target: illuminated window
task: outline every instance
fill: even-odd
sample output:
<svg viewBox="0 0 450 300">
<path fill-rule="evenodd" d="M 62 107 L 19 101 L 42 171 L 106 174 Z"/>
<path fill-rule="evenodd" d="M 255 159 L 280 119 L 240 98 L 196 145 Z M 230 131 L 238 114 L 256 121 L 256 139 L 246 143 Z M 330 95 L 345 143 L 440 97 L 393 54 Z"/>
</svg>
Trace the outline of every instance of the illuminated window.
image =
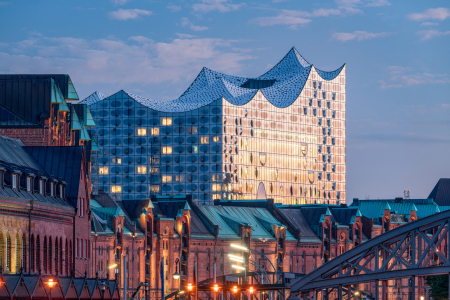
<svg viewBox="0 0 450 300">
<path fill-rule="evenodd" d="M 144 128 L 138 128 L 137 131 L 137 135 L 140 136 L 145 136 L 147 134 L 147 130 Z"/>
<path fill-rule="evenodd" d="M 221 198 L 220 194 L 212 194 L 212 199 L 215 200 L 220 200 Z"/>
<path fill-rule="evenodd" d="M 201 137 L 201 144 L 205 144 L 209 143 L 209 137 Z"/>
<path fill-rule="evenodd" d="M 172 118 L 162 118 L 161 123 L 163 126 L 168 126 L 172 125 Z"/>
<path fill-rule="evenodd" d="M 220 175 L 212 175 L 212 181 L 219 181 L 220 179 Z"/>
<path fill-rule="evenodd" d="M 153 193 L 158 193 L 160 189 L 161 188 L 157 185 L 153 185 L 149 186 L 149 191 Z"/>
<path fill-rule="evenodd" d="M 197 127 L 188 127 L 187 129 L 187 133 L 190 134 L 196 134 L 197 132 Z"/>
<path fill-rule="evenodd" d="M 178 182 L 184 181 L 184 175 L 176 175 L 175 177 L 175 181 Z"/>
<path fill-rule="evenodd" d="M 114 193 L 121 193 L 122 189 L 122 187 L 120 186 L 111 186 L 111 192 Z"/>
<path fill-rule="evenodd" d="M 150 167 L 149 169 L 149 173 L 158 173 L 159 172 L 159 168 L 155 167 Z"/>
<path fill-rule="evenodd" d="M 215 191 L 220 191 L 221 189 L 221 184 L 213 184 L 212 186 L 212 190 Z"/>
<path fill-rule="evenodd" d="M 109 171 L 108 167 L 100 167 L 99 170 L 99 174 L 103 174 L 105 175 L 109 173 Z"/>
<path fill-rule="evenodd" d="M 172 147 L 163 147 L 162 149 L 162 153 L 165 154 L 172 154 Z"/>
<path fill-rule="evenodd" d="M 172 176 L 162 176 L 162 181 L 165 182 L 172 182 Z"/>
<path fill-rule="evenodd" d="M 213 136 L 213 141 L 215 142 L 219 142 L 220 141 L 220 137 L 218 136 Z"/>
<path fill-rule="evenodd" d="M 147 167 L 145 166 L 137 166 L 137 173 L 140 174 L 146 174 L 147 170 Z"/>
<path fill-rule="evenodd" d="M 159 128 L 152 128 L 150 129 L 150 133 L 153 137 L 155 135 L 159 135 Z"/>
<path fill-rule="evenodd" d="M 121 164 L 121 158 L 114 158 L 113 157 L 112 162 L 117 164 Z"/>
</svg>

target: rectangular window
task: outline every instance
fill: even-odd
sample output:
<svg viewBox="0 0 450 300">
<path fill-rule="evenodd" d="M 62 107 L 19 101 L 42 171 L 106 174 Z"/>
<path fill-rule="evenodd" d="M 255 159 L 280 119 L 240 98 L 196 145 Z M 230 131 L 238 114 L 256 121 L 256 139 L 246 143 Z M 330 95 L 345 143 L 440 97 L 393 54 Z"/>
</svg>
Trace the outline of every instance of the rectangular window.
<svg viewBox="0 0 450 300">
<path fill-rule="evenodd" d="M 44 193 L 44 187 L 43 180 L 40 180 L 39 183 L 39 193 L 43 195 Z"/>
<path fill-rule="evenodd" d="M 112 163 L 121 164 L 121 158 L 112 158 Z"/>
<path fill-rule="evenodd" d="M 17 189 L 17 175 L 13 175 L 12 178 L 12 187 L 13 189 Z"/>
<path fill-rule="evenodd" d="M 175 180 L 176 182 L 180 182 L 184 181 L 184 175 L 176 175 Z"/>
<path fill-rule="evenodd" d="M 165 182 L 172 182 L 172 176 L 162 176 L 162 181 Z"/>
<path fill-rule="evenodd" d="M 201 144 L 208 144 L 209 142 L 209 137 L 207 136 L 205 137 L 201 137 Z"/>
<path fill-rule="evenodd" d="M 212 175 L 212 181 L 216 181 L 215 182 L 220 180 L 220 175 Z"/>
<path fill-rule="evenodd" d="M 32 192 L 31 183 L 31 178 L 29 177 L 27 177 L 27 192 Z"/>
<path fill-rule="evenodd" d="M 50 185 L 50 191 L 51 197 L 55 197 L 55 185 L 56 184 L 52 183 Z"/>
<path fill-rule="evenodd" d="M 137 173 L 140 174 L 146 174 L 147 170 L 147 167 L 145 166 L 137 166 Z"/>
<path fill-rule="evenodd" d="M 163 126 L 168 126 L 172 125 L 172 118 L 162 118 L 161 123 Z"/>
<path fill-rule="evenodd" d="M 150 132 L 152 136 L 159 135 L 159 128 L 151 128 L 151 132 Z"/>
<path fill-rule="evenodd" d="M 220 191 L 221 189 L 221 184 L 213 184 L 212 186 L 212 190 L 215 191 Z"/>
<path fill-rule="evenodd" d="M 197 127 L 188 127 L 187 129 L 187 133 L 190 134 L 196 134 L 197 132 Z"/>
<path fill-rule="evenodd" d="M 151 167 L 149 170 L 149 173 L 158 173 L 159 172 L 159 168 L 155 167 Z"/>
<path fill-rule="evenodd" d="M 147 135 L 147 131 L 146 128 L 138 128 L 137 131 L 137 135 L 139 136 L 143 136 Z"/>
<path fill-rule="evenodd" d="M 212 194 L 212 199 L 215 200 L 220 200 L 221 198 L 220 194 Z"/>
<path fill-rule="evenodd" d="M 111 186 L 111 192 L 114 193 L 121 193 L 122 191 L 122 187 L 120 186 Z"/>
<path fill-rule="evenodd" d="M 157 185 L 153 185 L 149 186 L 149 191 L 153 193 L 158 193 L 160 191 L 160 187 Z"/>
<path fill-rule="evenodd" d="M 162 153 L 165 154 L 172 154 L 172 147 L 162 147 Z"/>
<path fill-rule="evenodd" d="M 220 137 L 218 136 L 213 136 L 213 141 L 215 142 L 219 142 L 220 141 Z"/>
<path fill-rule="evenodd" d="M 110 172 L 109 171 L 108 167 L 100 167 L 99 170 L 99 174 L 106 175 Z"/>
<path fill-rule="evenodd" d="M 64 190 L 63 185 L 60 184 L 59 187 L 59 194 L 61 199 L 65 198 L 64 197 Z"/>
</svg>

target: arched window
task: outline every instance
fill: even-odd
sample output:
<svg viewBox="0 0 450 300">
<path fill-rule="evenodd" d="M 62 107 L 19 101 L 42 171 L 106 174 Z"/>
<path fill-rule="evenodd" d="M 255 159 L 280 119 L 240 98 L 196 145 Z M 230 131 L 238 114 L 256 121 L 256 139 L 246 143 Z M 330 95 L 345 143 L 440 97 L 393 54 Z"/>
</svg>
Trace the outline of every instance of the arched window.
<svg viewBox="0 0 450 300">
<path fill-rule="evenodd" d="M 68 268 L 70 268 L 66 271 L 69 273 L 72 272 L 73 257 L 73 253 L 72 242 L 70 239 L 69 244 L 69 261 Z"/>
<path fill-rule="evenodd" d="M 51 237 L 49 237 L 48 244 L 48 271 L 51 275 L 52 274 L 53 260 L 53 253 L 52 248 L 53 250 L 52 241 Z M 56 263 L 55 265 L 57 266 Z"/>
<path fill-rule="evenodd" d="M 30 272 L 34 272 L 35 268 L 35 248 L 34 235 L 31 236 L 30 254 Z"/>
<path fill-rule="evenodd" d="M 117 233 L 117 242 L 116 240 L 117 245 L 120 245 L 121 243 L 121 235 L 122 229 L 121 231 L 121 227 L 120 224 L 117 228 L 116 235 Z"/>
<path fill-rule="evenodd" d="M 58 254 L 59 248 L 58 239 L 56 236 L 55 241 L 55 249 L 54 247 L 55 251 L 55 268 L 58 269 Z"/>
<path fill-rule="evenodd" d="M 26 234 L 24 233 L 22 237 L 22 257 L 21 266 L 26 273 L 27 271 L 27 243 Z M 29 270 L 28 271 L 29 273 Z"/>
<path fill-rule="evenodd" d="M 61 270 L 62 272 L 63 266 L 63 254 L 62 249 L 63 251 L 62 247 L 63 243 L 62 242 L 62 238 L 60 238 L 59 245 L 59 252 L 54 254 L 56 255 L 54 256 L 59 255 L 59 270 Z"/>
<path fill-rule="evenodd" d="M 40 239 L 39 235 L 37 235 L 36 240 L 36 271 L 38 271 L 39 272 L 41 268 L 40 253 Z"/>
<path fill-rule="evenodd" d="M 47 262 L 48 256 L 47 239 L 46 235 L 44 238 L 43 251 L 43 262 L 44 272 L 47 273 L 48 271 L 48 266 Z"/>
<path fill-rule="evenodd" d="M 22 250 L 20 246 L 20 236 L 18 232 L 16 235 L 15 247 L 16 251 L 16 272 L 20 271 L 21 265 Z"/>
<path fill-rule="evenodd" d="M 0 262 L 3 266 L 4 264 L 4 245 L 5 247 L 4 243 L 3 232 L 0 231 Z"/>
<path fill-rule="evenodd" d="M 68 241 L 66 238 L 65 245 L 65 252 L 64 250 L 65 256 L 65 261 L 66 261 L 64 265 L 62 271 L 61 269 L 61 274 L 68 274 L 68 267 L 70 263 L 69 254 Z"/>
<path fill-rule="evenodd" d="M 9 232 L 7 234 L 7 261 L 6 270 L 11 271 L 12 271 L 11 259 L 12 255 L 11 250 L 12 250 L 11 243 L 11 236 Z"/>
</svg>

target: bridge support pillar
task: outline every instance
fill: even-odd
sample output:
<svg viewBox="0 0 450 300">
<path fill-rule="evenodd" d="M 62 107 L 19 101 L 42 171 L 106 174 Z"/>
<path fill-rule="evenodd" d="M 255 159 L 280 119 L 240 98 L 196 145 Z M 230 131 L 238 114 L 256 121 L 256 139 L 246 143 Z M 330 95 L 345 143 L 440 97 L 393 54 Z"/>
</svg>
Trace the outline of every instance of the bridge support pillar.
<svg viewBox="0 0 450 300">
<path fill-rule="evenodd" d="M 382 282 L 382 300 L 387 300 L 387 282 L 388 281 L 384 280 Z"/>
<path fill-rule="evenodd" d="M 375 300 L 379 300 L 379 281 L 377 278 L 375 281 Z"/>
<path fill-rule="evenodd" d="M 416 291 L 415 276 L 414 274 L 411 278 L 411 298 L 412 300 L 416 300 Z"/>
<path fill-rule="evenodd" d="M 347 289 L 348 291 L 348 298 L 346 299 L 351 300 L 352 298 L 352 285 L 348 285 Z"/>
<path fill-rule="evenodd" d="M 338 290 L 338 300 L 342 300 L 342 285 L 339 285 Z"/>
</svg>

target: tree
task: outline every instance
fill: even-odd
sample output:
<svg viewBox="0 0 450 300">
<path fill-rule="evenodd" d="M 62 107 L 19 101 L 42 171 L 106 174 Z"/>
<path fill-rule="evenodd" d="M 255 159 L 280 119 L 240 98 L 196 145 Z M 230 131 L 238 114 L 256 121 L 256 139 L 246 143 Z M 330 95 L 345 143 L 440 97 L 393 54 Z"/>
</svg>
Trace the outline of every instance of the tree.
<svg viewBox="0 0 450 300">
<path fill-rule="evenodd" d="M 449 299 L 449 292 L 448 294 L 449 286 L 449 276 L 447 275 L 438 275 L 434 276 L 429 276 L 426 278 L 426 282 L 430 287 L 431 297 L 436 300 L 445 300 Z"/>
</svg>

